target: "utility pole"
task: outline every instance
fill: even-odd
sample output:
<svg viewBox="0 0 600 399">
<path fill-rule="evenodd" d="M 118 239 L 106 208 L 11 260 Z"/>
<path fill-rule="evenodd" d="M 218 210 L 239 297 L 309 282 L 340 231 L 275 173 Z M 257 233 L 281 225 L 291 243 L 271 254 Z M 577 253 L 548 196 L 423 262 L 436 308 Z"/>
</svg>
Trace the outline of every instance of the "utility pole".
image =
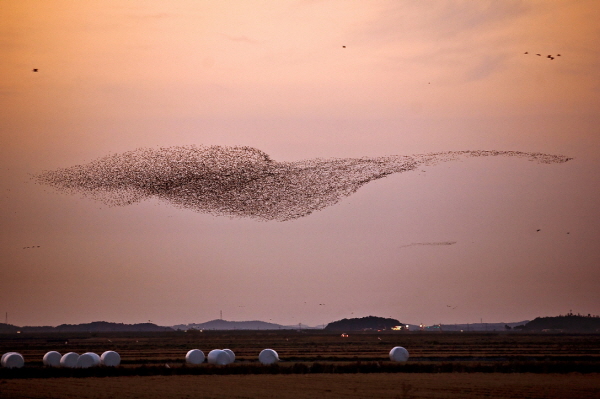
<svg viewBox="0 0 600 399">
<path fill-rule="evenodd" d="M 222 309 L 220 312 L 220 320 L 223 320 L 222 313 Z"/>
</svg>

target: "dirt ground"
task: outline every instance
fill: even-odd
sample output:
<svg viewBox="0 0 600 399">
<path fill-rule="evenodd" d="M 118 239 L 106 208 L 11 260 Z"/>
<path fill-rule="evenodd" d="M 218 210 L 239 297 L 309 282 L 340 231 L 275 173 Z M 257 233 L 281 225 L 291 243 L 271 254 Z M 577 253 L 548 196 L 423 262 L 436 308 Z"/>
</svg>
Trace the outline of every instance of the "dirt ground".
<svg viewBox="0 0 600 399">
<path fill-rule="evenodd" d="M 600 374 L 494 374 L 466 373 L 428 374 L 380 374 L 326 374 L 304 375 L 227 375 L 126 377 L 90 378 L 18 379 L 0 380 L 0 398 L 81 398 L 107 399 L 112 398 L 276 398 L 280 399 L 297 398 L 345 398 L 395 399 L 418 398 L 466 398 L 542 398 L 546 399 L 559 398 L 600 399 Z"/>
</svg>

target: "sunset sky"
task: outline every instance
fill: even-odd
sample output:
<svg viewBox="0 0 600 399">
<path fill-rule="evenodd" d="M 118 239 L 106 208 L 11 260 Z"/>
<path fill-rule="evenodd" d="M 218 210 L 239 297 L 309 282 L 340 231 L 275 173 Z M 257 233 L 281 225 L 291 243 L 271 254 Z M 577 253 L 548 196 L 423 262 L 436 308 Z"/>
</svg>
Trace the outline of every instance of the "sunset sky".
<svg viewBox="0 0 600 399">
<path fill-rule="evenodd" d="M 167 325 L 203 322 L 222 317 L 227 320 L 261 320 L 274 323 L 320 325 L 339 319 L 372 315 L 399 319 L 403 323 L 511 322 L 570 312 L 600 315 L 600 1 L 402 1 L 300 0 L 296 1 L 108 0 L 2 0 L 0 8 L 0 319 L 16 325 L 55 325 L 103 321 Z M 509 150 L 566 155 L 575 159 L 566 163 L 545 165 L 514 158 L 477 158 L 424 167 L 369 183 L 336 205 L 299 219 L 283 222 L 214 216 L 181 209 L 155 199 L 117 208 L 38 184 L 30 177 L 43 171 L 69 167 L 129 150 L 188 145 L 250 146 L 265 152 L 275 161 L 296 161 L 314 158 L 356 158 L 466 150 Z"/>
</svg>

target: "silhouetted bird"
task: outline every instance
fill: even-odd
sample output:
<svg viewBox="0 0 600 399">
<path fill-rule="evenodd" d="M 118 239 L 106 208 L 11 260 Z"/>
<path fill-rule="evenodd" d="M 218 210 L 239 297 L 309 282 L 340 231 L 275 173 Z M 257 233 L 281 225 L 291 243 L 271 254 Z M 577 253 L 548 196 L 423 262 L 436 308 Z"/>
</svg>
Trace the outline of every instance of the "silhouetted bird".
<svg viewBox="0 0 600 399">
<path fill-rule="evenodd" d="M 523 53 L 526 54 L 528 54 L 528 52 Z"/>
<path fill-rule="evenodd" d="M 38 72 L 38 70 L 39 69 L 35 68 L 31 71 L 36 72 Z"/>
<path fill-rule="evenodd" d="M 541 56 L 541 54 L 536 54 L 537 56 Z"/>
<path fill-rule="evenodd" d="M 346 48 L 345 44 L 344 46 L 341 47 Z"/>
<path fill-rule="evenodd" d="M 557 56 L 561 56 L 561 54 L 557 54 Z"/>
</svg>

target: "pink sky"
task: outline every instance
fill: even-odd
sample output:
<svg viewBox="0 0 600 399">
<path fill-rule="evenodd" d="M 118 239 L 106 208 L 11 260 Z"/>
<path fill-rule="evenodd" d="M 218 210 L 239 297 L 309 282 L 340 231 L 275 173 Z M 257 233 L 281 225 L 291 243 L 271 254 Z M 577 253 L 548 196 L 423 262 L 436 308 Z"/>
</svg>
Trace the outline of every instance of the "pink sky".
<svg viewBox="0 0 600 399">
<path fill-rule="evenodd" d="M 0 198 L 0 312 L 9 312 L 9 322 L 18 325 L 53 325 L 101 320 L 130 323 L 149 321 L 164 325 L 209 321 L 222 315 L 227 320 L 263 320 L 278 323 L 319 325 L 345 317 L 390 316 L 407 323 L 509 322 L 569 312 L 600 314 L 600 211 L 598 207 L 600 127 L 600 5 L 595 1 L 162 1 L 66 1 L 6 0 L 0 6 L 0 168 L 2 194 Z M 199 214 L 152 200 L 125 207 L 111 207 L 33 183 L 31 175 L 142 147 L 193 145 L 254 146 L 280 162 L 333 157 L 370 157 L 462 150 L 512 150 L 567 155 L 575 159 L 565 164 L 544 165 L 511 158 L 478 158 L 427 167 L 372 182 L 338 204 L 301 219 L 284 222 L 264 222 Z M 452 245 L 410 245 L 454 241 Z"/>
</svg>

